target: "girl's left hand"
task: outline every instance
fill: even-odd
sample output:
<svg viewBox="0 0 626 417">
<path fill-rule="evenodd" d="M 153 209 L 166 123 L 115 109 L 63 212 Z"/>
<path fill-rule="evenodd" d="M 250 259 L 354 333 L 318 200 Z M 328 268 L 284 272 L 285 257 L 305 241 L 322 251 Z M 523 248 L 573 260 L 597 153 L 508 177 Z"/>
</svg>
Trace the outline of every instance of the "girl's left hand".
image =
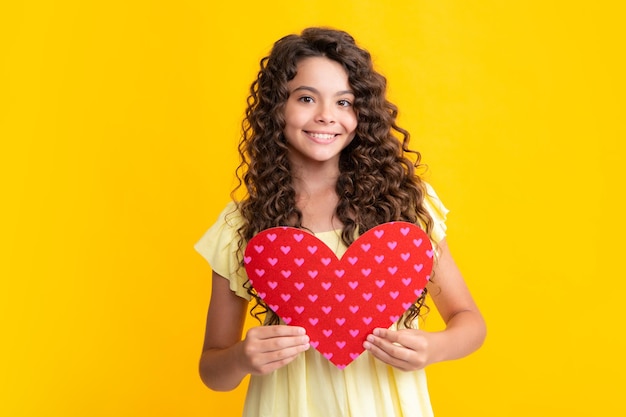
<svg viewBox="0 0 626 417">
<path fill-rule="evenodd" d="M 411 371 L 418 370 L 423 368 L 432 362 L 431 352 L 432 352 L 431 334 L 420 330 L 413 329 L 389 330 L 390 329 L 377 328 L 367 338 L 363 345 L 365 349 L 378 359 L 394 367 L 404 371 Z"/>
</svg>

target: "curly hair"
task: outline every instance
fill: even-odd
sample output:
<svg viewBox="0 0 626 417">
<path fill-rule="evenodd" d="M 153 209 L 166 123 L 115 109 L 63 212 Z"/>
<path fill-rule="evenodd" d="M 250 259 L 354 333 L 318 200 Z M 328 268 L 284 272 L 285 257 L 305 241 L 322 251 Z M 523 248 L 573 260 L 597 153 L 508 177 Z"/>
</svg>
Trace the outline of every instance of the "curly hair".
<svg viewBox="0 0 626 417">
<path fill-rule="evenodd" d="M 420 225 L 430 236 L 433 226 L 433 220 L 424 206 L 425 185 L 417 173 L 421 158 L 420 153 L 409 148 L 410 133 L 396 124 L 398 108 L 386 99 L 386 78 L 374 69 L 370 53 L 356 44 L 354 38 L 344 31 L 316 27 L 303 30 L 300 35 L 291 34 L 275 42 L 269 55 L 261 59 L 257 78 L 251 85 L 242 127 L 242 136 L 238 147 L 241 162 L 237 169 L 238 184 L 233 193 L 244 187 L 247 194 L 237 205 L 244 222 L 238 231 L 240 256 L 247 241 L 257 233 L 270 227 L 287 226 L 302 228 L 302 214 L 296 204 L 296 193 L 293 185 L 287 147 L 283 132 L 285 125 L 284 110 L 289 94 L 287 83 L 294 78 L 300 61 L 310 57 L 325 57 L 342 65 L 348 75 L 348 82 L 355 96 L 353 107 L 358 121 L 354 139 L 340 154 L 336 192 L 339 199 L 334 215 L 343 223 L 341 238 L 349 246 L 357 236 L 382 223 L 394 221 L 407 221 Z M 278 324 L 278 318 L 262 301 L 247 282 L 245 286 L 256 302 L 251 311 L 254 317 L 267 313 L 265 323 Z M 427 293 L 425 289 L 405 317 L 404 323 L 407 327 L 419 314 Z"/>
</svg>

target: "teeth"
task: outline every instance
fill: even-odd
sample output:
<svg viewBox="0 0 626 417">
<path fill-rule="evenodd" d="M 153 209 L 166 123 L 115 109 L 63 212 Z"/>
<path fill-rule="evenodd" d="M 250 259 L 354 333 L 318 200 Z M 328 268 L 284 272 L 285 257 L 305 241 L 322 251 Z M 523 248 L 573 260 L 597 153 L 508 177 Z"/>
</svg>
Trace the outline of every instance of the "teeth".
<svg viewBox="0 0 626 417">
<path fill-rule="evenodd" d="M 330 139 L 334 138 L 335 135 L 333 134 L 323 134 L 313 133 L 309 133 L 309 135 L 317 139 L 327 140 Z"/>
</svg>

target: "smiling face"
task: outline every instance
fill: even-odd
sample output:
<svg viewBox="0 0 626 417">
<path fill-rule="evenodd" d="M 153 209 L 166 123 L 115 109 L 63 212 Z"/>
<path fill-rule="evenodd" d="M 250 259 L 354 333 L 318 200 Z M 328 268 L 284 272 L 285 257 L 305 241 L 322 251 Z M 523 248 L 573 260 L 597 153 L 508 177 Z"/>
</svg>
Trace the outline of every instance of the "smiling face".
<svg viewBox="0 0 626 417">
<path fill-rule="evenodd" d="M 354 95 L 348 82 L 348 76 L 344 68 L 337 62 L 323 57 L 311 57 L 304 59 L 298 63 L 296 76 L 288 84 L 290 94 L 285 107 L 285 124 L 284 132 L 289 149 L 289 158 L 294 166 L 303 167 L 310 164 L 320 164 L 331 163 L 338 166 L 340 152 L 354 139 L 357 120 L 353 107 Z"/>
</svg>

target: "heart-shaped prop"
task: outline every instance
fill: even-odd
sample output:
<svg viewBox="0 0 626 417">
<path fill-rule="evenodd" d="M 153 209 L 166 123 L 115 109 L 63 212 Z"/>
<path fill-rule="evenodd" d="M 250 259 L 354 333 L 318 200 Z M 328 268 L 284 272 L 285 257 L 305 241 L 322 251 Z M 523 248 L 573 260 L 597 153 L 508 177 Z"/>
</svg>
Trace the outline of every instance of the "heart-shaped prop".
<svg viewBox="0 0 626 417">
<path fill-rule="evenodd" d="M 312 346 L 342 370 L 364 351 L 362 344 L 375 327 L 388 327 L 399 319 L 421 294 L 429 279 L 433 263 L 433 249 L 425 232 L 416 225 L 405 222 L 392 222 L 380 225 L 361 235 L 339 259 L 326 244 L 310 233 L 291 227 L 275 227 L 260 232 L 248 242 L 244 256 L 244 263 L 249 279 L 260 298 L 288 324 L 305 327 Z"/>
</svg>

